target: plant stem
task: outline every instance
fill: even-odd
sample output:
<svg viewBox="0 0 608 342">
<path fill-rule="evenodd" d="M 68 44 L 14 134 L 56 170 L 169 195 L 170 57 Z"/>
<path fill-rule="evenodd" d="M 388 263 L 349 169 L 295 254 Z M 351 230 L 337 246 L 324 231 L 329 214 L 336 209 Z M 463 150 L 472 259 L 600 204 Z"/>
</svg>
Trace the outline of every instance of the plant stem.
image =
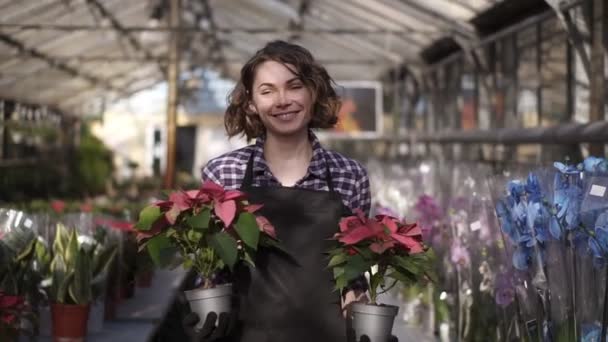
<svg viewBox="0 0 608 342">
<path fill-rule="evenodd" d="M 606 266 L 606 279 L 604 280 L 604 284 L 605 288 L 604 291 L 604 295 L 602 311 L 603 311 L 602 316 L 601 332 L 600 341 L 602 342 L 606 342 L 606 338 L 608 319 L 608 310 L 607 306 L 608 302 L 608 284 L 606 280 L 608 280 L 608 266 Z"/>
</svg>

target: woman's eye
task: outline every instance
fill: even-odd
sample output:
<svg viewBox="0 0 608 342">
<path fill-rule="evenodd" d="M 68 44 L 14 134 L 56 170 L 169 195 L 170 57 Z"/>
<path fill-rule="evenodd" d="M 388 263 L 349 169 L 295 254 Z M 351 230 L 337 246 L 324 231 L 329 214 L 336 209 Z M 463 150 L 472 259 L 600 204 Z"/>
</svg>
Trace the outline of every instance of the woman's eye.
<svg viewBox="0 0 608 342">
<path fill-rule="evenodd" d="M 301 89 L 303 86 L 300 84 L 295 84 L 290 88 L 295 89 Z"/>
</svg>

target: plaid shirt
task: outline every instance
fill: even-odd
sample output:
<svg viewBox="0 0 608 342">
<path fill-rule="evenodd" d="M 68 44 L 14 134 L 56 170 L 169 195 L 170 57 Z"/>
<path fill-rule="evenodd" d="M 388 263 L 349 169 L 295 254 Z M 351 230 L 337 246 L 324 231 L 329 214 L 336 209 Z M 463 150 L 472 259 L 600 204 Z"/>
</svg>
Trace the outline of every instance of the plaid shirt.
<svg viewBox="0 0 608 342">
<path fill-rule="evenodd" d="M 347 158 L 336 152 L 330 151 L 323 148 L 312 130 L 309 135 L 313 151 L 313 155 L 306 175 L 293 186 L 298 188 L 329 191 L 326 181 L 326 166 L 329 167 L 334 190 L 340 194 L 345 205 L 352 210 L 359 209 L 369 216 L 371 201 L 369 180 L 367 172 L 361 164 L 354 160 Z M 202 171 L 202 181 L 211 180 L 229 189 L 237 189 L 241 187 L 249 158 L 253 152 L 254 157 L 253 170 L 253 186 L 281 186 L 280 182 L 272 174 L 264 158 L 263 151 L 265 137 L 257 138 L 255 144 L 225 154 L 209 161 Z"/>
</svg>

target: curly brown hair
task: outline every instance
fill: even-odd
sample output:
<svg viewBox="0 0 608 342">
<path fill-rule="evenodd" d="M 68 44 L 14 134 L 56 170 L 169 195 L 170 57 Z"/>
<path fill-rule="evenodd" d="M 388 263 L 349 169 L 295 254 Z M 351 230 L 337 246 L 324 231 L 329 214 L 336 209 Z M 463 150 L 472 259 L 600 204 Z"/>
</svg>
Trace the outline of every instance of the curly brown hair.
<svg viewBox="0 0 608 342">
<path fill-rule="evenodd" d="M 241 134 L 249 140 L 259 137 L 265 133 L 265 129 L 259 115 L 250 111 L 249 107 L 256 70 L 258 66 L 267 61 L 273 61 L 281 63 L 294 72 L 311 92 L 314 105 L 312 107 L 312 117 L 309 128 L 333 128 L 338 120 L 337 113 L 340 106 L 340 99 L 333 86 L 334 82 L 324 67 L 317 62 L 309 51 L 301 46 L 278 40 L 270 42 L 263 48 L 257 51 L 255 55 L 242 67 L 240 79 L 228 97 L 229 104 L 225 114 L 224 122 L 228 136 L 232 137 Z"/>
</svg>

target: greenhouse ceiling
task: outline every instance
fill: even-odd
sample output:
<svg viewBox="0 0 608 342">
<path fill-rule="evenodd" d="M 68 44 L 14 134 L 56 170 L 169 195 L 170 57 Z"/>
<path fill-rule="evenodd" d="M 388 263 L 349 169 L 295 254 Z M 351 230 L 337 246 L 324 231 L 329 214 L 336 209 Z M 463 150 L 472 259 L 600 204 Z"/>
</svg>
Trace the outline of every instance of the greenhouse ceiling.
<svg viewBox="0 0 608 342">
<path fill-rule="evenodd" d="M 470 21 L 480 13 L 497 4 L 500 0 L 194 0 L 182 0 L 182 22 L 179 29 L 182 39 L 181 69 L 185 71 L 201 67 L 213 68 L 230 78 L 236 78 L 242 64 L 267 41 L 278 39 L 288 40 L 305 46 L 325 65 L 336 80 L 362 80 L 377 79 L 392 67 L 405 64 L 414 69 L 424 65 L 419 53 L 441 38 L 452 37 L 456 42 L 476 40 L 476 32 Z M 17 100 L 33 104 L 49 105 L 71 113 L 78 113 L 92 103 L 100 101 L 115 101 L 163 81 L 167 67 L 170 32 L 167 28 L 169 0 L 0 0 L 0 98 Z"/>
</svg>

